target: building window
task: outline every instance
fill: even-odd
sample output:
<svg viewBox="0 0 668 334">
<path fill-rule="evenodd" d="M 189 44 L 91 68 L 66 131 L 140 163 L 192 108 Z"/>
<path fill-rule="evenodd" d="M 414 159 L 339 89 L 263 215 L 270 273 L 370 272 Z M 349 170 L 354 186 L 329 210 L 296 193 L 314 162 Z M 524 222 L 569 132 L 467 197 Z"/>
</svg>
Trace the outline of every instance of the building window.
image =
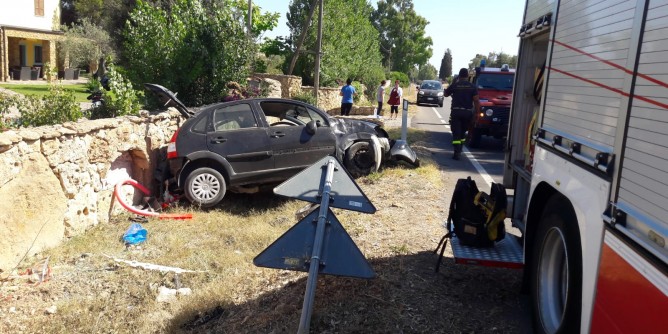
<svg viewBox="0 0 668 334">
<path fill-rule="evenodd" d="M 44 0 L 34 0 L 35 12 L 35 16 L 44 16 Z"/>
<path fill-rule="evenodd" d="M 42 46 L 40 45 L 35 45 L 34 48 L 34 62 L 37 63 L 41 63 L 43 62 L 42 51 Z"/>
</svg>

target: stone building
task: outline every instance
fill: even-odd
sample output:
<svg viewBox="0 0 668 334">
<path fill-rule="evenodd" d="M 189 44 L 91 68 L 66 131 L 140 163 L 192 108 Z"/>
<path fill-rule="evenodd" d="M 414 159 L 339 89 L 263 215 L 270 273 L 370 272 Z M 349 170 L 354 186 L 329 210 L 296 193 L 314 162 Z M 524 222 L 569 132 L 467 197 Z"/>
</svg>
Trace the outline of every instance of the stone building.
<svg viewBox="0 0 668 334">
<path fill-rule="evenodd" d="M 56 62 L 56 42 L 63 33 L 59 31 L 60 21 L 60 13 L 59 0 L 36 0 L 30 1 L 24 0 L 18 1 L 0 0 L 1 5 L 0 16 L 0 81 L 17 80 L 33 80 L 43 77 L 43 65 L 49 63 L 55 66 Z"/>
</svg>

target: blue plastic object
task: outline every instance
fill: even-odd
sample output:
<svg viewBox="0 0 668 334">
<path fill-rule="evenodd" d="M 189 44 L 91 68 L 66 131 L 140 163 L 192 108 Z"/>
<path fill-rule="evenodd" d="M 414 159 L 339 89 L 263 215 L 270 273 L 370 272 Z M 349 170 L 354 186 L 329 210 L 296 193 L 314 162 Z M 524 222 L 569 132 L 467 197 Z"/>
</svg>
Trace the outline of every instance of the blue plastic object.
<svg viewBox="0 0 668 334">
<path fill-rule="evenodd" d="M 128 244 L 138 244 L 144 242 L 146 239 L 147 234 L 147 230 L 143 228 L 141 224 L 137 223 L 133 223 L 128 229 L 123 236 L 123 240 Z"/>
</svg>

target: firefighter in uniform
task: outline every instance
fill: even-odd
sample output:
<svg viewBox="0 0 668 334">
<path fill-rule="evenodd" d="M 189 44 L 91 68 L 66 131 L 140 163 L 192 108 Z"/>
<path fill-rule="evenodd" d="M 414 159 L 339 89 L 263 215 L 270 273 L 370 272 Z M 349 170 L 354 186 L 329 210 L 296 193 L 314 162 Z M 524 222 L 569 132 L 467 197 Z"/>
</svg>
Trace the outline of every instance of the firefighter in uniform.
<svg viewBox="0 0 668 334">
<path fill-rule="evenodd" d="M 465 134 L 472 120 L 474 113 L 480 111 L 480 106 L 477 88 L 472 83 L 468 81 L 468 69 L 462 68 L 459 72 L 458 79 L 446 89 L 444 93 L 445 97 L 452 96 L 451 109 L 451 120 L 452 142 L 454 150 L 453 159 L 459 160 L 463 145 L 465 141 Z"/>
</svg>

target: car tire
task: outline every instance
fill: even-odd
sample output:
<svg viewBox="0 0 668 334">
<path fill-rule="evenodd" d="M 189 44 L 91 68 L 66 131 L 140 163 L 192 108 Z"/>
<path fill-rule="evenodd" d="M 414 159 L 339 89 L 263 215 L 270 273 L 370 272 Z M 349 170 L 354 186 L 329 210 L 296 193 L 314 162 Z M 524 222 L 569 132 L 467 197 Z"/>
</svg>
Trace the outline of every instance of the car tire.
<svg viewBox="0 0 668 334">
<path fill-rule="evenodd" d="M 226 192 L 226 185 L 224 177 L 216 170 L 208 167 L 202 167 L 191 172 L 186 178 L 184 190 L 186 198 L 192 203 L 200 206 L 204 208 L 209 208 L 218 204 L 223 198 Z"/>
<path fill-rule="evenodd" d="M 467 134 L 466 139 L 466 144 L 467 146 L 472 148 L 476 148 L 480 147 L 482 136 L 481 132 L 478 130 L 474 129 L 470 129 Z"/>
<path fill-rule="evenodd" d="M 571 205 L 562 197 L 558 196 L 549 200 L 545 210 L 539 222 L 535 236 L 530 270 L 531 304 L 533 316 L 534 329 L 536 333 L 580 333 L 581 302 L 582 290 L 582 254 L 577 220 L 572 210 L 564 210 Z"/>
<path fill-rule="evenodd" d="M 370 174 L 375 166 L 375 153 L 372 146 L 369 142 L 360 141 L 353 144 L 346 151 L 344 158 L 344 164 L 349 173 L 356 178 Z"/>
<path fill-rule="evenodd" d="M 437 105 L 441 108 L 443 107 L 443 102 L 442 101 Z"/>
</svg>

